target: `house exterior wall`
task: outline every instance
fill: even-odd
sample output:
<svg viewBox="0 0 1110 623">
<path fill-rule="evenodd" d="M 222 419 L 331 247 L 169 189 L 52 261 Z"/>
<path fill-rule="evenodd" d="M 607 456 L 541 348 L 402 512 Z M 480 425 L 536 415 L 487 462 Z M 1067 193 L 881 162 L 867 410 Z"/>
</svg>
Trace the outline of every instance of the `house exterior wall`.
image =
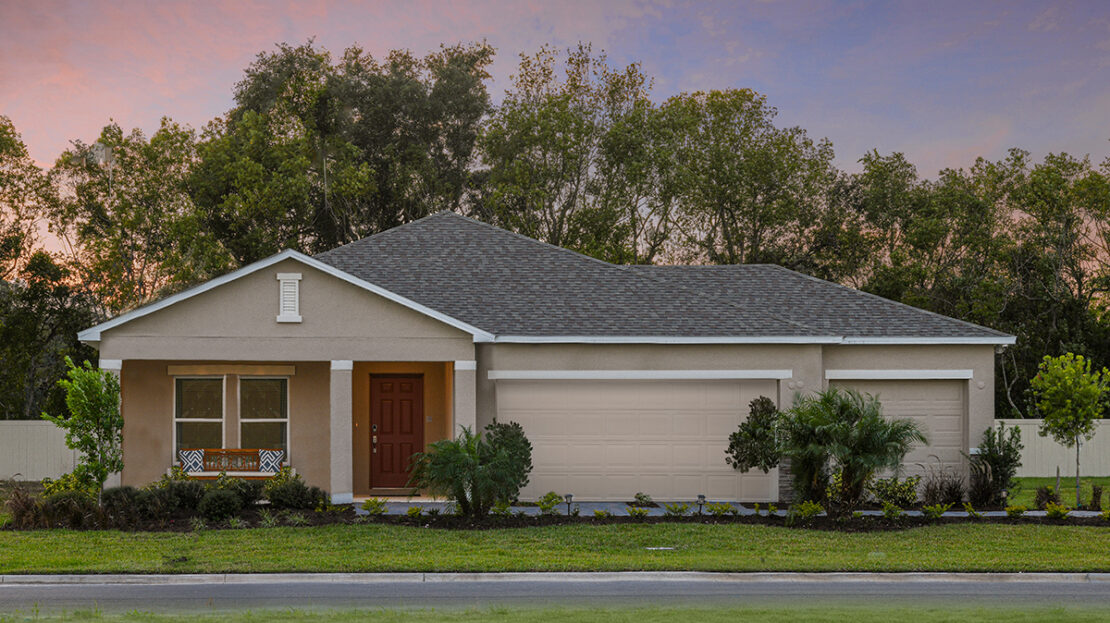
<svg viewBox="0 0 1110 623">
<path fill-rule="evenodd" d="M 202 368 L 212 362 L 148 361 L 124 361 L 121 372 L 121 411 L 124 421 L 123 437 L 124 465 L 122 485 L 141 486 L 160 478 L 173 463 L 174 389 L 174 376 L 170 374 L 170 366 L 187 365 Z M 295 371 L 289 378 L 289 460 L 308 483 L 324 487 L 328 486 L 330 474 L 329 459 L 329 370 L 327 362 L 290 362 Z M 239 447 L 238 379 L 250 374 L 224 374 L 224 446 L 231 448 Z M 243 371 L 259 362 L 234 362 L 231 369 L 244 366 Z M 223 369 L 228 367 L 227 362 L 218 362 Z"/>
<path fill-rule="evenodd" d="M 472 335 L 294 260 L 287 260 L 103 332 L 99 348 L 102 359 L 215 360 L 240 360 L 247 352 L 253 361 L 317 361 L 340 360 L 373 361 L 428 361 L 471 360 L 475 357 Z M 277 323 L 279 285 L 277 273 L 300 273 L 300 323 Z"/>
</svg>

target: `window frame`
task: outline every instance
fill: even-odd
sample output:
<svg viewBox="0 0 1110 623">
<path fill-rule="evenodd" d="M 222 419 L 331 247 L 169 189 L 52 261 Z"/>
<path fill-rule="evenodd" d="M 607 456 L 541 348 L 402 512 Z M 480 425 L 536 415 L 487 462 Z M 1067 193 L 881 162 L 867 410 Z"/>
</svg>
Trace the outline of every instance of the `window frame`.
<svg viewBox="0 0 1110 623">
<path fill-rule="evenodd" d="M 220 449 L 225 449 L 227 444 L 226 439 L 227 409 L 227 375 L 180 375 L 173 377 L 173 390 L 171 394 L 171 411 L 172 415 L 171 438 L 172 465 L 180 467 L 180 458 L 177 446 L 177 422 L 213 423 L 215 419 L 209 418 L 178 418 L 177 408 L 178 388 L 178 380 L 221 380 L 221 415 L 219 420 L 221 427 Z"/>
<path fill-rule="evenodd" d="M 251 423 L 285 423 L 285 444 L 283 462 L 289 465 L 291 454 L 291 413 L 292 409 L 291 398 L 291 377 L 282 375 L 238 375 L 237 382 L 238 417 L 240 446 L 242 447 L 243 425 Z M 244 418 L 242 400 L 243 396 L 242 387 L 243 380 L 285 380 L 285 418 Z"/>
</svg>

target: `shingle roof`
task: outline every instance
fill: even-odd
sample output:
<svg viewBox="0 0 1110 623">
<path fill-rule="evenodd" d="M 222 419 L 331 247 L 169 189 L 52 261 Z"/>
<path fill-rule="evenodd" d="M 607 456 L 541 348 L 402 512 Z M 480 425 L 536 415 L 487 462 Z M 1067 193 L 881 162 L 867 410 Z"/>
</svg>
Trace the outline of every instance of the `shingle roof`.
<svg viewBox="0 0 1110 623">
<path fill-rule="evenodd" d="M 442 212 L 317 255 L 318 260 L 451 317 L 499 336 L 674 337 L 794 338 L 799 340 L 834 336 L 1007 337 L 1002 333 L 909 307 L 773 266 L 755 265 L 716 267 L 634 267 L 613 265 L 448 212 Z"/>
</svg>

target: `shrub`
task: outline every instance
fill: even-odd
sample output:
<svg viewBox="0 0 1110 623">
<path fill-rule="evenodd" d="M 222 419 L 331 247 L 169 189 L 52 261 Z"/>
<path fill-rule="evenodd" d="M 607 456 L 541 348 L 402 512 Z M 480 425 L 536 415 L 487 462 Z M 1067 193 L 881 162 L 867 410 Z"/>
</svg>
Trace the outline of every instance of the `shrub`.
<svg viewBox="0 0 1110 623">
<path fill-rule="evenodd" d="M 259 512 L 259 527 L 268 528 L 272 528 L 278 525 L 277 517 L 268 509 L 263 508 Z"/>
<path fill-rule="evenodd" d="M 199 513 L 206 519 L 214 522 L 221 521 L 238 513 L 242 508 L 242 500 L 235 492 L 227 489 L 212 489 L 205 494 L 198 506 Z"/>
<path fill-rule="evenodd" d="M 1102 511 L 1099 516 L 1101 520 L 1110 522 L 1110 509 L 1105 509 L 1107 510 Z"/>
<path fill-rule="evenodd" d="M 433 442 L 428 452 L 415 454 L 409 485 L 446 496 L 456 504 L 461 514 L 470 516 L 477 520 L 484 518 L 495 502 L 515 500 L 531 469 L 531 447 L 521 429 L 511 424 L 494 424 L 486 428 L 486 435 L 477 434 L 464 426 L 456 439 Z"/>
<path fill-rule="evenodd" d="M 629 517 L 638 518 L 643 518 L 649 516 L 649 510 L 646 508 L 630 506 L 625 508 Z"/>
<path fill-rule="evenodd" d="M 881 503 L 890 503 L 905 508 L 916 504 L 918 497 L 918 487 L 921 480 L 921 476 L 913 476 L 900 481 L 895 477 L 884 479 L 875 479 L 869 484 L 868 489 L 873 496 Z"/>
<path fill-rule="evenodd" d="M 941 504 L 957 505 L 963 503 L 964 493 L 964 483 L 962 477 L 943 464 L 934 456 L 935 461 L 933 464 L 922 466 L 926 471 L 921 488 L 922 500 L 923 504 L 930 506 Z"/>
<path fill-rule="evenodd" d="M 738 470 L 746 472 L 755 467 L 766 473 L 779 464 L 781 457 L 781 446 L 777 437 L 778 423 L 781 415 L 773 400 L 765 396 L 760 396 L 749 403 L 749 414 L 746 420 L 739 425 L 738 430 L 730 434 L 728 447 L 726 451 L 726 463 Z"/>
<path fill-rule="evenodd" d="M 564 502 L 564 497 L 553 491 L 550 491 L 540 498 L 537 502 L 541 515 L 553 515 L 557 514 L 559 505 Z"/>
<path fill-rule="evenodd" d="M 945 513 L 949 511 L 954 506 L 950 503 L 945 504 L 935 504 L 922 507 L 922 513 L 925 518 L 929 520 L 936 521 L 941 519 Z"/>
<path fill-rule="evenodd" d="M 411 505 L 406 511 L 406 515 L 410 518 L 419 518 L 423 514 L 424 508 L 418 505 Z"/>
<path fill-rule="evenodd" d="M 677 502 L 673 503 L 668 503 L 664 504 L 664 510 L 665 516 L 672 517 L 682 517 L 688 515 L 690 511 L 690 504 Z"/>
<path fill-rule="evenodd" d="M 141 516 L 138 503 L 139 493 L 135 488 L 128 486 L 122 486 L 105 489 L 101 495 L 101 507 L 108 521 L 117 526 L 124 527 L 133 525 Z"/>
<path fill-rule="evenodd" d="M 72 528 L 76 529 L 96 527 L 99 519 L 99 508 L 95 499 L 84 492 L 78 491 L 63 491 L 43 497 L 39 506 L 42 519 L 38 524 L 44 527 Z"/>
<path fill-rule="evenodd" d="M 981 519 L 983 516 L 980 512 L 976 511 L 973 506 L 970 502 L 965 502 L 963 507 L 969 518 L 975 520 Z"/>
<path fill-rule="evenodd" d="M 197 512 L 201 500 L 209 489 L 204 482 L 192 479 L 183 480 L 167 480 L 161 488 L 165 493 L 166 513 L 178 510 Z"/>
<path fill-rule="evenodd" d="M 189 522 L 190 524 L 190 528 L 194 531 L 201 531 L 205 530 L 209 527 L 204 520 L 200 517 L 191 517 Z"/>
<path fill-rule="evenodd" d="M 1022 517 L 1028 510 L 1025 506 L 1021 505 L 1013 505 L 1011 506 L 1007 506 L 1005 509 L 1007 516 L 1014 519 Z"/>
<path fill-rule="evenodd" d="M 491 513 L 496 516 L 506 517 L 511 516 L 512 510 L 510 502 L 505 500 L 495 503 L 491 509 Z"/>
<path fill-rule="evenodd" d="M 304 514 L 296 512 L 287 512 L 285 515 L 285 521 L 287 525 L 297 527 L 309 525 L 309 521 Z"/>
<path fill-rule="evenodd" d="M 1092 485 L 1092 491 L 1090 501 L 1088 505 L 1088 510 L 1098 511 L 1102 510 L 1101 499 L 1103 491 L 1103 487 L 1100 485 Z"/>
<path fill-rule="evenodd" d="M 768 504 L 768 514 L 771 515 L 775 515 L 778 513 L 778 509 L 776 505 L 772 504 Z"/>
<path fill-rule="evenodd" d="M 726 503 L 708 503 L 705 508 L 706 512 L 715 517 L 722 517 L 726 515 L 735 515 L 739 512 L 732 504 Z"/>
<path fill-rule="evenodd" d="M 1045 506 L 1046 517 L 1050 519 L 1061 520 L 1066 519 L 1070 513 L 1070 508 L 1066 506 L 1052 502 L 1048 502 Z"/>
<path fill-rule="evenodd" d="M 1052 485 L 1045 485 L 1047 486 L 1038 487 L 1035 492 L 1034 504 L 1036 509 L 1041 510 L 1046 510 L 1049 503 L 1059 505 L 1061 501 L 1058 493 Z"/>
<path fill-rule="evenodd" d="M 237 495 L 240 499 L 241 504 L 243 508 L 251 508 L 256 505 L 258 501 L 262 499 L 264 486 L 263 481 L 253 480 L 247 480 L 242 478 L 232 477 L 228 477 L 225 472 L 221 472 L 217 479 L 212 482 L 208 489 L 228 490 Z"/>
<path fill-rule="evenodd" d="M 12 526 L 18 529 L 29 529 L 37 527 L 46 527 L 41 525 L 41 498 L 31 494 L 24 486 L 16 485 L 9 493 L 6 506 L 10 514 L 10 521 Z"/>
<path fill-rule="evenodd" d="M 387 502 L 383 499 L 379 498 L 368 498 L 361 506 L 362 510 L 365 510 L 371 516 L 380 516 L 385 514 L 388 510 Z"/>
<path fill-rule="evenodd" d="M 649 494 L 642 492 L 637 492 L 633 497 L 633 506 L 642 507 L 656 507 L 657 505 Z"/>
<path fill-rule="evenodd" d="M 171 489 L 149 488 L 137 490 L 135 498 L 135 504 L 138 514 L 143 518 L 151 520 L 159 520 L 167 518 L 177 506 Z M 196 503 L 189 509 L 195 511 Z"/>
<path fill-rule="evenodd" d="M 63 475 L 56 479 L 45 478 L 41 481 L 44 495 L 50 495 L 63 492 L 78 491 L 95 498 L 99 492 L 99 485 L 89 477 L 80 474 L 76 472 L 72 472 Z"/>
<path fill-rule="evenodd" d="M 311 510 L 328 504 L 328 498 L 325 492 L 315 486 L 309 487 L 298 477 L 273 487 L 268 487 L 267 494 L 272 505 L 278 509 Z"/>
<path fill-rule="evenodd" d="M 883 502 L 882 511 L 884 517 L 889 520 L 895 520 L 899 518 L 903 515 L 902 509 L 896 505 L 889 502 Z"/>
<path fill-rule="evenodd" d="M 227 523 L 229 528 L 234 529 L 242 529 L 248 527 L 248 525 L 246 521 L 236 516 L 228 517 Z"/>
<path fill-rule="evenodd" d="M 1016 476 L 1021 463 L 1021 453 L 1023 447 L 1020 430 L 1016 425 L 1007 429 L 1004 423 L 999 423 L 997 429 L 987 428 L 979 445 L 979 454 L 975 455 L 977 460 L 989 466 L 991 497 L 983 504 L 1000 504 L 1004 501 L 1003 492 L 1010 492 L 1018 487 Z"/>
<path fill-rule="evenodd" d="M 595 509 L 593 512 L 595 518 L 603 519 L 612 517 L 611 511 L 604 509 Z"/>
<path fill-rule="evenodd" d="M 794 505 L 790 509 L 788 515 L 788 521 L 791 523 L 797 522 L 802 523 L 808 523 L 824 511 L 821 505 L 812 501 L 804 501 Z"/>
</svg>

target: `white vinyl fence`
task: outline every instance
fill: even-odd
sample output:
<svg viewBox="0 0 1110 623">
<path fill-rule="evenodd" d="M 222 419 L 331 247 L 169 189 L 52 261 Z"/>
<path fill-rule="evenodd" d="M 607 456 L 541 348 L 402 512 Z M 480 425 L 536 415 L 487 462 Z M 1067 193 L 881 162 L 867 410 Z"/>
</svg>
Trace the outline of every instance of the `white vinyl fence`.
<svg viewBox="0 0 1110 623">
<path fill-rule="evenodd" d="M 45 421 L 18 421 L 0 421 L 0 480 L 6 480 L 14 477 L 18 480 L 25 481 L 40 480 L 47 477 L 56 478 L 73 470 L 77 463 L 78 453 L 68 448 L 65 443 L 65 432 L 52 423 Z"/>
<path fill-rule="evenodd" d="M 1055 476 L 1058 465 L 1062 476 L 1075 476 L 1075 448 L 1068 449 L 1057 443 L 1050 437 L 1041 437 L 1038 433 L 1041 423 L 1040 419 L 1007 419 L 996 420 L 995 428 L 998 422 L 1003 422 L 1008 426 L 1018 426 L 1021 430 L 1021 439 L 1024 446 L 1022 453 L 1022 464 L 1018 471 L 1018 476 L 1035 476 L 1048 477 Z M 1110 420 L 1101 420 L 1095 436 L 1091 440 L 1083 442 L 1080 449 L 1081 475 L 1090 476 L 1110 476 Z"/>
</svg>

